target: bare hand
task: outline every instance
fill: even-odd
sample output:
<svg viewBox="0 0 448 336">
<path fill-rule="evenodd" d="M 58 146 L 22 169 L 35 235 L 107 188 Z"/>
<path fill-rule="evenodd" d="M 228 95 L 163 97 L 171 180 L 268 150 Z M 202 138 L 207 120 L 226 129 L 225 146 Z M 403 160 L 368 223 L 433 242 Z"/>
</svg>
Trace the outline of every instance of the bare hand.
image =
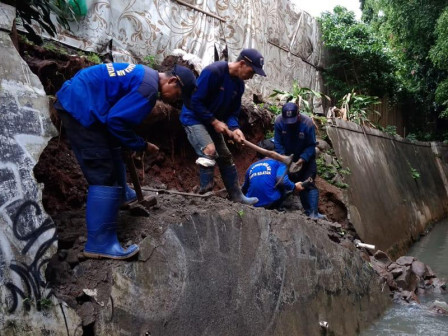
<svg viewBox="0 0 448 336">
<path fill-rule="evenodd" d="M 232 133 L 229 129 L 227 125 L 223 122 L 219 121 L 220 120 L 215 119 L 211 124 L 216 132 L 221 134 L 223 133 L 229 136 L 230 137 L 232 137 Z"/>
<path fill-rule="evenodd" d="M 240 129 L 235 129 L 232 133 L 232 139 L 238 143 L 241 144 L 243 144 L 243 140 L 245 140 L 245 137 L 243 133 Z"/>
<path fill-rule="evenodd" d="M 146 143 L 146 148 L 145 150 L 148 154 L 153 155 L 157 154 L 159 150 L 159 147 L 149 142 Z"/>
<path fill-rule="evenodd" d="M 295 187 L 294 191 L 299 192 L 305 190 L 305 188 L 303 187 L 301 182 L 297 182 L 296 184 L 295 182 Z"/>
</svg>

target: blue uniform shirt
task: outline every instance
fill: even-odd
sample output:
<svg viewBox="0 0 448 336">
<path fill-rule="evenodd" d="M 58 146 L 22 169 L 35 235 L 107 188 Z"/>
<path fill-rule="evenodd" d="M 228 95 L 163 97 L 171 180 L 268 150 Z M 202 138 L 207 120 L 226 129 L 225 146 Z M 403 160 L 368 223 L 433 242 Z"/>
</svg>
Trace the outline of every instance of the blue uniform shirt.
<svg viewBox="0 0 448 336">
<path fill-rule="evenodd" d="M 118 138 L 123 145 L 134 150 L 143 150 L 147 143 L 133 131 L 133 127 L 141 123 L 155 105 L 158 95 L 158 72 L 146 66 L 123 63 L 108 63 L 94 66 L 80 70 L 73 78 L 65 82 L 56 95 L 61 106 L 85 127 L 90 127 L 95 121 L 106 125 L 111 134 Z"/>
<path fill-rule="evenodd" d="M 295 184 L 290 181 L 287 174 L 283 177 L 283 180 L 276 189 L 275 186 L 277 182 L 285 172 L 287 168 L 286 165 L 278 161 L 271 159 L 265 159 L 258 161 L 251 165 L 246 172 L 245 179 L 242 189 L 243 193 L 248 197 L 257 197 L 259 201 L 254 205 L 257 207 L 267 206 L 280 199 L 280 198 L 285 191 L 291 191 L 295 188 Z"/>
<path fill-rule="evenodd" d="M 197 89 L 192 95 L 189 107 L 183 105 L 181 112 L 180 119 L 181 123 L 186 126 L 190 126 L 198 124 L 208 124 L 215 118 L 226 123 L 230 129 L 239 128 L 238 120 L 241 104 L 241 98 L 244 92 L 244 81 L 236 77 L 230 76 L 227 62 L 221 61 L 210 64 L 204 68 L 197 80 Z"/>
<path fill-rule="evenodd" d="M 294 162 L 301 158 L 308 162 L 315 159 L 315 150 L 316 140 L 314 124 L 311 118 L 300 113 L 298 122 L 294 124 L 290 125 L 285 124 L 281 115 L 276 117 L 274 125 L 274 139 L 275 151 L 283 155 L 289 155 L 294 154 Z"/>
</svg>

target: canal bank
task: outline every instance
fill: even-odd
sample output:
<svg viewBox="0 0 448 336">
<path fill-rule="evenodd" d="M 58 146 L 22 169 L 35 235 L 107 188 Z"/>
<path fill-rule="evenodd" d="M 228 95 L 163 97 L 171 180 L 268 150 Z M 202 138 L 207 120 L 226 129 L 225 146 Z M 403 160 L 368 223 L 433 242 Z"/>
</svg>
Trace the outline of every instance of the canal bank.
<svg viewBox="0 0 448 336">
<path fill-rule="evenodd" d="M 448 294 L 444 293 L 432 293 L 419 296 L 420 304 L 415 302 L 409 304 L 403 303 L 395 303 L 387 310 L 383 316 L 364 332 L 360 336 L 378 336 L 401 335 L 433 335 L 444 336 L 448 335 L 448 316 L 440 313 L 433 308 L 435 301 L 448 303 Z M 448 280 L 448 264 L 447 260 L 448 252 L 448 218 L 434 225 L 432 230 L 412 247 L 407 254 L 414 257 L 429 266 L 437 275 L 441 279 Z"/>
</svg>

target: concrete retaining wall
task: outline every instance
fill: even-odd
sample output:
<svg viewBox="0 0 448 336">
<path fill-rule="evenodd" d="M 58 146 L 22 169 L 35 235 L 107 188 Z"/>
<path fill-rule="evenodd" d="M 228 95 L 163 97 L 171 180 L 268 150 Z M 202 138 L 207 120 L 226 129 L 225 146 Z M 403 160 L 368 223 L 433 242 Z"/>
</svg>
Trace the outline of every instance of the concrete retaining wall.
<svg viewBox="0 0 448 336">
<path fill-rule="evenodd" d="M 353 123 L 336 119 L 336 126 L 328 127 L 328 134 L 338 157 L 342 159 L 344 167 L 348 167 L 352 173 L 347 176 L 349 202 L 350 202 L 349 212 L 353 223 L 360 237 L 367 243 L 375 244 L 379 249 L 387 250 L 393 255 L 403 254 L 413 240 L 417 239 L 429 223 L 448 216 L 448 196 L 446 178 L 448 170 L 448 146 L 444 145 L 409 141 L 397 136 L 391 136 L 373 129 L 363 128 Z"/>
<path fill-rule="evenodd" d="M 383 312 L 389 302 L 388 290 L 383 290 L 378 277 L 374 271 L 359 255 L 358 251 L 344 247 L 330 240 L 327 229 L 297 213 L 280 213 L 229 202 L 224 206 L 212 207 L 214 211 L 202 209 L 175 224 L 171 224 L 160 238 L 149 237 L 140 243 L 139 262 L 125 263 L 112 270 L 114 282 L 110 299 L 96 321 L 95 327 L 97 335 L 130 335 L 177 336 L 192 335 L 215 336 L 243 335 L 248 336 L 278 335 L 305 336 L 322 335 L 319 322 L 326 321 L 331 325 L 327 335 L 354 335 L 369 324 Z"/>
</svg>

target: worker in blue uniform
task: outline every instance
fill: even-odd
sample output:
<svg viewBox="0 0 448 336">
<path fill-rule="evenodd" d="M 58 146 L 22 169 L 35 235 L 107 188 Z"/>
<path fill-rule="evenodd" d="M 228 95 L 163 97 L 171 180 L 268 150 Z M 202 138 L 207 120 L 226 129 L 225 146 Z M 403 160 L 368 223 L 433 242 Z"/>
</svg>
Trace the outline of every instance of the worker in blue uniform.
<svg viewBox="0 0 448 336">
<path fill-rule="evenodd" d="M 290 180 L 287 173 L 287 166 L 283 163 L 273 159 L 265 157 L 258 153 L 257 156 L 262 159 L 254 163 L 247 169 L 244 182 L 242 188 L 242 192 L 248 197 L 256 197 L 259 201 L 253 205 L 256 207 L 263 207 L 267 209 L 281 209 L 284 200 L 293 192 L 300 192 L 310 185 L 311 181 L 299 182 L 294 183 Z M 267 139 L 260 142 L 257 146 L 269 150 L 274 150 L 274 144 L 272 140 Z"/>
<path fill-rule="evenodd" d="M 86 219 L 88 235 L 84 253 L 87 257 L 100 258 L 126 259 L 138 253 L 138 246 L 134 244 L 124 250 L 118 241 L 116 231 L 117 220 L 120 204 L 136 197 L 135 191 L 127 186 L 125 166 L 122 159 L 122 146 L 137 153 L 147 152 L 152 154 L 158 151 L 157 146 L 144 140 L 135 133 L 133 129 L 136 125 L 140 124 L 153 108 L 158 97 L 167 103 L 176 102 L 181 97 L 187 101 L 195 88 L 196 82 L 194 74 L 184 66 L 176 65 L 171 71 L 160 73 L 146 66 L 124 63 L 109 63 L 94 66 L 81 70 L 71 79 L 65 82 L 57 94 L 57 101 L 54 105 L 58 112 L 74 154 L 89 185 L 87 198 Z"/>
<path fill-rule="evenodd" d="M 266 76 L 263 70 L 264 59 L 256 49 L 243 49 L 235 62 L 218 61 L 204 68 L 197 80 L 197 89 L 192 96 L 190 104 L 184 104 L 181 111 L 180 120 L 187 134 L 188 139 L 198 156 L 196 163 L 199 167 L 200 186 L 199 193 L 204 193 L 213 189 L 214 167 L 218 165 L 224 184 L 231 200 L 242 203 L 249 204 L 257 203 L 258 199 L 245 197 L 241 191 L 236 170 L 231 153 L 226 145 L 223 134 L 241 144 L 245 138 L 239 127 L 238 118 L 241 107 L 241 99 L 245 89 L 244 81 L 250 79 L 256 74 Z"/>
<path fill-rule="evenodd" d="M 303 114 L 299 113 L 297 104 L 290 102 L 282 106 L 282 114 L 276 117 L 274 124 L 274 139 L 275 151 L 284 155 L 294 155 L 294 162 L 297 162 L 303 166 L 300 171 L 294 174 L 290 174 L 291 181 L 296 182 L 305 180 L 310 177 L 314 182 L 317 172 L 315 150 L 316 142 L 315 127 L 311 118 Z M 300 192 L 299 196 L 306 215 L 312 218 L 327 218 L 318 212 L 318 207 L 319 191 L 313 182 L 311 187 Z"/>
</svg>

